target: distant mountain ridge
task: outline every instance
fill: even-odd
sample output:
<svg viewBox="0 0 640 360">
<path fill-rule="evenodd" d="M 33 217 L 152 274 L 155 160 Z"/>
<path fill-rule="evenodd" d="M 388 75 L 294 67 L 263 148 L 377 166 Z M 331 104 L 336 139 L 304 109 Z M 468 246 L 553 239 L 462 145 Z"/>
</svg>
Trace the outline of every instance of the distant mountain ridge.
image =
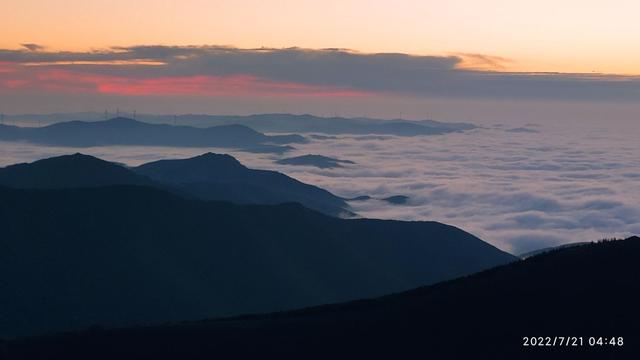
<svg viewBox="0 0 640 360">
<path fill-rule="evenodd" d="M 268 205 L 234 205 L 229 203 L 192 200 L 146 186 L 117 186 L 79 189 L 35 190 L 0 188 L 0 294 L 12 294 L 0 298 L 0 337 L 23 335 L 83 328 L 93 325 L 112 326 L 151 324 L 236 314 L 283 310 L 292 308 L 381 295 L 463 275 L 518 259 L 457 228 L 439 223 L 371 220 L 347 220 L 326 216 L 296 204 Z"/>
<path fill-rule="evenodd" d="M 18 188 L 40 188 L 45 189 L 106 186 L 115 185 L 146 185 L 168 190 L 181 195 L 206 200 L 216 200 L 244 204 L 277 204 L 289 202 L 298 202 L 312 209 L 334 216 L 353 216 L 348 205 L 343 199 L 315 186 L 303 183 L 284 174 L 274 171 L 249 169 L 230 155 L 207 153 L 190 159 L 156 161 L 133 168 L 129 168 L 90 156 L 79 154 L 61 156 L 37 161 L 27 164 L 17 164 L 0 169 L 0 185 Z"/>
<path fill-rule="evenodd" d="M 391 120 L 385 120 L 366 118 L 322 117 L 306 114 L 302 115 L 286 114 L 256 114 L 258 115 L 238 116 L 185 115 L 178 117 L 182 121 L 194 124 L 214 124 L 218 125 L 229 124 L 243 124 L 259 131 L 279 133 L 313 133 L 365 135 L 369 134 L 405 136 L 430 135 L 435 135 L 473 129 L 473 125 L 466 123 L 448 123 L 431 120 L 425 120 L 417 121 L 397 119 Z"/>
<path fill-rule="evenodd" d="M 400 119 L 386 120 L 362 117 L 323 117 L 306 114 L 295 114 L 277 113 L 275 114 L 236 115 L 210 115 L 202 114 L 164 115 L 138 114 L 139 119 L 152 123 L 176 124 L 205 127 L 217 125 L 225 125 L 238 124 L 247 126 L 258 131 L 274 133 L 312 133 L 364 135 L 369 134 L 404 136 L 435 135 L 468 130 L 475 128 L 473 124 L 458 122 L 443 122 L 431 120 L 408 120 Z M 23 115 L 13 115 L 8 117 L 15 121 L 43 121 L 49 123 L 65 121 L 72 119 L 94 121 L 103 119 L 104 115 L 100 113 L 71 113 L 73 114 Z"/>
<path fill-rule="evenodd" d="M 60 146 L 79 147 L 118 145 L 163 146 L 204 147 L 218 147 L 240 149 L 245 149 L 250 151 L 282 153 L 292 148 L 281 144 L 302 143 L 307 141 L 304 137 L 297 135 L 283 135 L 269 136 L 258 132 L 244 125 L 232 124 L 202 128 L 146 123 L 127 118 L 118 117 L 108 120 L 91 122 L 81 121 L 60 122 L 42 127 L 19 127 L 7 125 L 0 126 L 0 140 L 9 141 L 26 141 L 39 144 Z"/>
</svg>

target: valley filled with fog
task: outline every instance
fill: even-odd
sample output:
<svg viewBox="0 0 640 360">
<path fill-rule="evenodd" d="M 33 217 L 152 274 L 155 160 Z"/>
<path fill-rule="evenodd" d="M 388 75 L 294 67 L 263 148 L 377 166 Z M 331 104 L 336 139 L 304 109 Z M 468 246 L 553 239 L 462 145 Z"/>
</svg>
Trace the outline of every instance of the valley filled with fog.
<svg viewBox="0 0 640 360">
<path fill-rule="evenodd" d="M 80 152 L 132 166 L 159 159 L 184 158 L 208 152 L 229 153 L 251 168 L 278 170 L 304 182 L 319 186 L 345 198 L 367 195 L 373 199 L 349 202 L 353 211 L 363 217 L 408 220 L 435 220 L 460 227 L 505 250 L 516 254 L 567 242 L 590 241 L 605 237 L 622 236 L 640 232 L 640 145 L 635 138 L 632 125 L 613 121 L 575 121 L 547 121 L 501 124 L 492 122 L 478 123 L 476 129 L 440 135 L 419 136 L 303 134 L 310 142 L 293 145 L 295 149 L 282 155 L 235 151 L 227 149 L 141 146 L 112 146 L 81 148 L 52 147 L 25 143 L 1 142 L 0 166 L 31 161 L 56 155 Z M 332 168 L 279 164 L 276 160 L 307 154 L 316 154 L 354 162 Z M 393 204 L 379 199 L 402 194 L 410 198 L 405 204 Z"/>
</svg>

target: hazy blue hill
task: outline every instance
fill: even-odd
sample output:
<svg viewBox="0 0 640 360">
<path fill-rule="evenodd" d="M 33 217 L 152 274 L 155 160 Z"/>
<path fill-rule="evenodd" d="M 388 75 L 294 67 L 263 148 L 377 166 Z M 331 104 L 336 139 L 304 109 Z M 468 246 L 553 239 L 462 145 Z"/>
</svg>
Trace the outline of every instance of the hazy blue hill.
<svg viewBox="0 0 640 360">
<path fill-rule="evenodd" d="M 466 277 L 385 297 L 281 313 L 151 327 L 104 331 L 90 331 L 21 340 L 7 344 L 7 353 L 31 359 L 43 359 L 49 356 L 68 359 L 135 359 L 141 356 L 157 359 L 185 358 L 192 359 L 208 359 L 214 357 L 241 359 L 263 358 L 300 359 L 430 358 L 442 359 L 635 359 L 640 352 L 637 307 L 640 300 L 640 273 L 637 268 L 640 257 L 640 237 L 623 240 L 560 249 Z M 583 347 L 559 345 L 559 338 L 555 346 L 522 346 L 524 337 L 548 337 L 583 337 Z M 588 346 L 589 337 L 623 337 L 623 345 Z"/>
<path fill-rule="evenodd" d="M 110 185 L 151 185 L 152 181 L 129 170 L 120 165 L 106 161 L 90 156 L 77 153 L 73 155 L 68 155 L 40 160 L 30 163 L 11 165 L 0 169 L 0 185 L 18 188 L 62 188 L 85 187 L 96 187 Z"/>
<path fill-rule="evenodd" d="M 248 126 L 259 131 L 281 133 L 315 133 L 338 134 L 371 134 L 405 136 L 428 135 L 434 135 L 472 129 L 474 125 L 463 123 L 447 123 L 430 120 L 416 121 L 403 120 L 399 119 L 393 120 L 385 120 L 365 118 L 321 117 L 311 115 L 277 114 L 256 114 L 258 115 L 240 116 L 185 115 L 179 117 L 180 121 L 192 124 L 212 125 L 233 124 L 240 124 Z M 155 116 L 156 121 L 162 120 L 162 116 Z"/>
<path fill-rule="evenodd" d="M 25 190 L 0 188 L 0 294 L 11 294 L 0 298 L 0 336 L 22 335 L 86 327 L 93 325 L 116 326 L 156 323 L 236 314 L 272 311 L 381 295 L 470 273 L 516 259 L 458 228 L 434 222 L 410 222 L 371 220 L 345 220 L 323 215 L 296 204 L 268 205 L 235 205 L 228 203 L 191 200 L 148 187 L 122 186 L 116 187 L 52 190 Z"/>
<path fill-rule="evenodd" d="M 298 202 L 309 208 L 331 215 L 352 215 L 347 204 L 343 199 L 315 186 L 303 183 L 279 172 L 264 170 L 256 170 L 247 168 L 234 158 L 228 155 L 209 153 L 189 159 L 171 160 L 163 160 L 144 164 L 133 169 L 137 173 L 148 177 L 154 180 L 171 185 L 186 193 L 205 200 L 222 200 L 245 204 L 277 204 L 285 202 Z"/>
<path fill-rule="evenodd" d="M 17 127 L 12 125 L 0 124 L 0 139 L 4 139 L 5 137 L 9 137 L 9 138 L 17 136 L 17 132 L 23 128 Z"/>
<path fill-rule="evenodd" d="M 26 141 L 41 144 L 61 146 L 80 147 L 115 145 L 177 146 L 202 147 L 219 147 L 245 149 L 254 151 L 277 152 L 284 152 L 291 148 L 272 145 L 276 144 L 297 143 L 305 142 L 304 138 L 298 135 L 288 135 L 268 136 L 242 125 L 232 124 L 200 128 L 185 126 L 177 126 L 162 124 L 150 124 L 126 118 L 115 118 L 110 120 L 90 122 L 79 121 L 63 122 L 41 127 L 26 128 L 6 127 L 0 130 L 0 140 L 13 141 Z M 12 131 L 3 131 L 8 128 Z"/>
<path fill-rule="evenodd" d="M 300 156 L 287 158 L 276 161 L 279 164 L 291 165 L 308 166 L 312 166 L 317 167 L 322 169 L 331 168 L 335 168 L 342 167 L 342 164 L 354 164 L 353 161 L 337 159 L 320 155 L 308 154 Z"/>
<path fill-rule="evenodd" d="M 168 190 L 183 196 L 209 200 L 217 200 L 243 204 L 279 204 L 289 202 L 298 202 L 309 208 L 334 216 L 353 216 L 344 200 L 323 189 L 298 181 L 281 173 L 273 171 L 248 169 L 232 156 L 208 153 L 191 159 L 175 160 L 165 160 L 149 163 L 132 169 L 83 154 L 68 155 L 40 160 L 32 163 L 12 165 L 5 168 L 0 168 L 0 185 L 18 188 L 58 188 L 95 187 L 111 185 L 147 185 Z"/>
<path fill-rule="evenodd" d="M 407 203 L 409 199 L 409 197 L 408 196 L 400 195 L 395 195 L 382 199 L 382 200 L 395 205 L 402 205 Z"/>
<path fill-rule="evenodd" d="M 167 123 L 205 127 L 219 125 L 227 125 L 238 124 L 247 126 L 258 131 L 277 133 L 314 133 L 337 134 L 371 134 L 405 136 L 428 135 L 434 135 L 473 129 L 474 125 L 466 123 L 442 122 L 431 120 L 412 121 L 399 119 L 391 120 L 385 120 L 362 117 L 358 118 L 335 117 L 322 117 L 306 114 L 301 115 L 291 114 L 260 114 L 244 116 L 210 115 L 186 114 L 175 117 L 171 115 L 155 115 L 143 114 L 138 117 L 149 123 Z M 74 120 L 96 121 L 102 119 L 104 115 L 100 113 L 73 113 L 69 114 L 29 115 L 13 115 L 8 117 L 13 121 L 35 121 L 47 123 Z"/>
<path fill-rule="evenodd" d="M 232 156 L 225 154 L 206 153 L 195 157 L 187 159 L 179 159 L 161 160 L 148 163 L 133 168 L 134 172 L 152 176 L 163 181 L 178 183 L 207 182 L 211 180 L 232 179 L 247 174 L 248 169 Z"/>
<path fill-rule="evenodd" d="M 382 201 L 383 201 L 393 205 L 402 205 L 407 204 L 407 202 L 411 199 L 407 196 L 403 195 L 394 195 L 389 197 L 381 198 L 376 199 Z M 355 201 L 359 202 L 362 201 L 366 201 L 374 199 L 370 196 L 366 195 L 361 195 L 363 196 L 359 196 L 352 198 L 346 200 L 349 201 Z"/>
</svg>

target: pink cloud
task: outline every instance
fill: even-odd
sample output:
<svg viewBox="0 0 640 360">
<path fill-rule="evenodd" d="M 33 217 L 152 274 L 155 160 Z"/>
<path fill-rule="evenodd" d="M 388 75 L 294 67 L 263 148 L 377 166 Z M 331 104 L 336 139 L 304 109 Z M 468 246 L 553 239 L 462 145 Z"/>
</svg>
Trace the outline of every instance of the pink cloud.
<svg viewBox="0 0 640 360">
<path fill-rule="evenodd" d="M 12 73 L 16 71 L 16 64 L 8 62 L 4 62 L 0 61 L 0 74 L 7 73 Z"/>
<path fill-rule="evenodd" d="M 4 85 L 4 86 L 10 89 L 17 89 L 22 88 L 29 85 L 29 80 L 21 79 L 11 79 L 3 81 Z"/>
<path fill-rule="evenodd" d="M 71 93 L 84 92 L 133 96 L 176 95 L 209 96 L 324 96 L 329 97 L 360 96 L 371 95 L 367 92 L 337 87 L 311 85 L 289 82 L 283 82 L 242 74 L 226 76 L 205 75 L 185 76 L 163 76 L 151 78 L 133 78 L 120 76 L 71 71 L 54 68 L 40 68 L 21 66 L 17 72 L 14 66 L 0 64 L 0 73 L 4 68 L 9 76 L 0 76 L 0 85 L 11 90 L 23 89 L 28 90 L 41 90 L 49 92 L 67 92 Z"/>
</svg>

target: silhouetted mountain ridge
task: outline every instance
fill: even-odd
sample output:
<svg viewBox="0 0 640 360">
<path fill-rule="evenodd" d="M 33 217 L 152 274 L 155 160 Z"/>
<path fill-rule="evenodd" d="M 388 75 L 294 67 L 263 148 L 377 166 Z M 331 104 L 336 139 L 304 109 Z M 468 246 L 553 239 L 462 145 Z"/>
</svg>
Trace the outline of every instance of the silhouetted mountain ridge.
<svg viewBox="0 0 640 360">
<path fill-rule="evenodd" d="M 192 158 L 175 160 L 175 159 L 162 160 L 146 163 L 132 169 L 138 173 L 153 173 L 157 178 L 161 178 L 164 181 L 182 183 L 191 182 L 203 182 L 215 178 L 222 178 L 234 176 L 239 173 L 243 173 L 249 170 L 246 166 L 242 165 L 237 159 L 227 154 L 217 154 L 209 152 Z"/>
<path fill-rule="evenodd" d="M 266 312 L 381 295 L 470 273 L 517 259 L 459 229 L 435 222 L 407 222 L 357 219 L 347 220 L 326 216 L 297 204 L 269 205 L 239 205 L 186 199 L 164 191 L 140 186 L 47 190 L 0 189 L 0 293 L 12 295 L 0 298 L 0 336 L 22 335 L 81 328 L 96 324 L 106 327 L 158 323 L 246 313 Z"/>
<path fill-rule="evenodd" d="M 302 182 L 275 171 L 249 169 L 230 155 L 207 153 L 190 159 L 172 160 L 164 160 L 148 163 L 132 169 L 87 155 L 78 154 L 61 156 L 37 161 L 27 164 L 19 164 L 0 169 L 0 185 L 18 188 L 58 188 L 95 187 L 113 185 L 146 185 L 168 190 L 181 195 L 206 200 L 216 200 L 244 204 L 278 204 L 288 202 L 298 202 L 310 208 L 334 216 L 354 216 L 344 200 L 323 189 Z"/>
<path fill-rule="evenodd" d="M 0 185 L 18 188 L 62 188 L 85 187 L 94 187 L 112 185 L 150 185 L 154 183 L 146 177 L 138 175 L 120 165 L 99 159 L 92 156 L 77 153 L 72 155 L 67 155 L 39 160 L 32 163 L 23 163 L 0 168 Z"/>
<path fill-rule="evenodd" d="M 256 131 L 246 126 L 237 124 L 228 124 L 203 128 L 146 123 L 126 118 L 119 117 L 107 120 L 90 122 L 82 121 L 74 121 L 57 123 L 42 127 L 25 127 L 5 126 L 0 129 L 0 140 L 11 141 L 27 141 L 39 144 L 75 147 L 83 147 L 117 145 L 161 146 L 206 147 L 218 147 L 240 149 L 261 152 L 271 152 L 282 153 L 292 148 L 279 144 L 298 143 L 306 142 L 305 138 L 299 135 L 285 135 L 269 136 Z"/>
<path fill-rule="evenodd" d="M 434 135 L 467 130 L 475 128 L 472 124 L 457 122 L 443 122 L 426 119 L 422 120 L 412 120 L 398 119 L 386 120 L 363 117 L 323 117 L 306 114 L 299 114 L 277 113 L 273 114 L 235 115 L 212 115 L 202 114 L 164 115 L 138 114 L 138 118 L 151 123 L 178 123 L 182 125 L 200 126 L 205 127 L 219 125 L 239 124 L 247 126 L 258 131 L 273 133 L 315 133 L 338 134 L 356 134 L 363 135 L 370 134 L 403 136 Z M 30 114 L 8 116 L 13 120 L 19 121 L 24 120 L 54 122 L 66 121 L 71 119 L 80 120 L 102 120 L 104 115 L 100 113 L 72 113 L 70 114 L 54 114 L 38 115 Z"/>
<path fill-rule="evenodd" d="M 465 123 L 451 123 L 428 120 L 413 121 L 400 119 L 386 120 L 366 118 L 328 117 L 321 117 L 308 114 L 255 114 L 257 115 L 239 116 L 186 115 L 179 116 L 180 121 L 195 124 L 219 125 L 233 123 L 245 125 L 260 131 L 279 133 L 313 133 L 365 135 L 370 134 L 403 136 L 434 135 L 473 129 L 473 125 Z M 158 120 L 164 118 L 161 116 L 150 116 Z"/>
<path fill-rule="evenodd" d="M 153 327 L 81 332 L 14 341 L 7 346 L 9 354 L 24 355 L 30 359 L 40 359 L 53 355 L 67 359 L 108 359 L 116 356 L 120 359 L 134 359 L 142 355 L 156 359 L 230 357 L 237 359 L 266 358 L 294 359 L 305 358 L 323 359 L 384 358 L 415 358 L 568 359 L 602 359 L 637 358 L 640 349 L 637 340 L 640 336 L 636 313 L 640 295 L 640 276 L 637 266 L 640 255 L 640 238 L 632 237 L 626 240 L 605 242 L 559 249 L 462 278 L 389 296 L 287 312 Z M 524 337 L 534 337 L 546 345 L 548 336 L 550 346 L 523 346 Z M 599 346 L 596 340 L 600 337 L 607 338 Z M 567 337 L 578 337 L 575 343 Z"/>
<path fill-rule="evenodd" d="M 298 202 L 312 209 L 336 216 L 352 216 L 347 203 L 341 198 L 323 189 L 303 183 L 284 174 L 273 171 L 248 169 L 231 156 L 208 153 L 191 159 L 167 160 L 162 160 L 144 164 L 133 169 L 137 173 L 148 177 L 156 181 L 171 185 L 179 189 L 183 192 L 204 200 L 224 200 L 244 204 L 256 203 L 263 204 L 276 204 L 284 202 Z"/>
</svg>

